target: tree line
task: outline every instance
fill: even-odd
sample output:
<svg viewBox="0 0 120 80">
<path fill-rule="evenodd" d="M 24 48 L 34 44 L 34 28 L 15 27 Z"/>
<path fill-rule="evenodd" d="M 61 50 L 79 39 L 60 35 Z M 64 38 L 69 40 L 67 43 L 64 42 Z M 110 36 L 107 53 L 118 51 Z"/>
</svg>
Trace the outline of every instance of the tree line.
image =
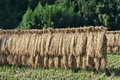
<svg viewBox="0 0 120 80">
<path fill-rule="evenodd" d="M 33 29 L 52 28 L 63 28 L 70 27 L 89 26 L 104 26 L 108 28 L 110 30 L 120 30 L 120 22 L 119 24 L 120 18 L 120 0 L 0 0 L 0 28 L 7 29 Z"/>
</svg>

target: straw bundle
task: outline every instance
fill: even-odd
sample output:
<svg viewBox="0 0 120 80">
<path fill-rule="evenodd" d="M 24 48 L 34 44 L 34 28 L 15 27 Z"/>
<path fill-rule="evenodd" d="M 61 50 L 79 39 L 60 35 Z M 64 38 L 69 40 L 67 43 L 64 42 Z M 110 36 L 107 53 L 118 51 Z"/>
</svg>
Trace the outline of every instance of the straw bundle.
<svg viewBox="0 0 120 80">
<path fill-rule="evenodd" d="M 103 56 L 106 52 L 106 41 L 105 32 L 101 32 L 97 33 L 95 32 L 91 33 L 91 31 L 88 35 L 89 37 L 87 41 L 87 45 L 86 52 L 87 50 L 87 55 L 93 57 L 103 57 Z"/>
<path fill-rule="evenodd" d="M 18 60 L 18 59 L 17 55 L 14 55 L 14 59 L 12 63 L 13 65 L 16 64 L 17 64 Z"/>
<path fill-rule="evenodd" d="M 72 67 L 73 55 L 71 53 L 68 57 L 68 64 L 69 68 L 73 68 Z"/>
<path fill-rule="evenodd" d="M 18 63 L 16 64 L 21 65 L 22 65 L 22 55 L 18 55 Z M 27 60 L 28 60 L 28 59 L 27 58 Z M 26 64 L 25 63 L 25 65 L 26 65 Z"/>
<path fill-rule="evenodd" d="M 120 31 L 107 31 L 106 35 L 107 39 L 107 53 L 120 53 Z"/>
<path fill-rule="evenodd" d="M 94 58 L 95 67 L 98 71 L 100 69 L 101 63 L 100 64 L 101 60 L 100 58 Z M 104 65 L 104 64 L 103 63 L 103 65 Z"/>
<path fill-rule="evenodd" d="M 77 68 L 77 63 L 76 58 L 77 57 L 73 56 L 72 64 L 72 68 L 75 68 L 73 69 Z M 78 66 L 78 68 L 79 68 L 79 67 Z"/>
<path fill-rule="evenodd" d="M 48 63 L 49 57 L 47 56 L 45 56 L 44 59 L 43 63 L 44 61 L 44 67 L 48 68 L 46 67 L 48 67 Z"/>
<path fill-rule="evenodd" d="M 57 29 L 53 29 L 33 30 L 4 30 L 0 31 L 0 57 L 3 57 L 3 55 L 5 59 L 4 60 L 0 59 L 0 64 L 7 64 L 5 63 L 13 64 L 30 66 L 37 67 L 37 66 L 46 67 L 52 67 L 59 68 L 59 67 L 67 69 L 68 68 L 81 68 L 85 69 L 89 68 L 104 69 L 106 64 L 106 38 L 105 34 L 106 30 L 104 27 L 81 27 L 79 28 L 75 28 Z M 101 63 L 105 65 L 103 67 L 101 64 Z"/>
<path fill-rule="evenodd" d="M 86 59 L 86 65 L 90 67 L 87 68 L 92 68 L 94 65 L 93 61 L 94 63 L 94 58 L 93 58 L 89 56 L 87 56 Z"/>
<path fill-rule="evenodd" d="M 43 57 L 39 55 L 37 55 L 35 59 L 35 67 L 39 66 L 44 67 L 44 57 Z"/>
<path fill-rule="evenodd" d="M 111 53 L 112 52 L 112 48 L 109 46 L 107 46 L 107 53 Z"/>
<path fill-rule="evenodd" d="M 54 57 L 53 56 L 49 56 L 49 61 L 48 59 L 49 63 L 48 61 L 48 67 L 52 68 L 53 66 L 54 68 Z"/>
<path fill-rule="evenodd" d="M 82 59 L 82 68 L 85 69 L 87 68 L 86 63 L 86 56 L 83 56 Z"/>
<path fill-rule="evenodd" d="M 7 55 L 1 54 L 0 55 L 0 64 L 6 64 L 7 63 L 7 59 L 6 61 L 7 58 Z"/>
<path fill-rule="evenodd" d="M 75 50 L 76 48 L 75 52 L 76 51 L 75 55 L 79 55 L 84 54 L 86 53 L 86 49 L 87 37 L 86 33 L 84 33 L 78 34 L 77 32 L 76 37 L 77 37 L 76 42 L 76 46 Z"/>
<path fill-rule="evenodd" d="M 28 61 L 27 61 L 29 58 L 29 56 L 25 55 L 23 55 L 21 60 L 23 65 L 27 65 L 26 64 L 28 65 Z"/>
<path fill-rule="evenodd" d="M 77 68 L 80 68 L 82 65 L 82 61 L 81 54 L 80 56 L 76 56 L 76 64 Z"/>
<path fill-rule="evenodd" d="M 30 66 L 34 66 L 35 62 L 35 58 L 32 56 L 30 56 L 28 60 L 28 65 Z"/>
<path fill-rule="evenodd" d="M 114 53 L 118 53 L 119 51 L 119 46 L 113 46 L 112 49 L 113 54 Z"/>
<path fill-rule="evenodd" d="M 60 61 L 59 57 L 54 57 L 54 66 L 55 68 L 59 68 L 60 67 L 59 63 L 60 65 Z"/>
<path fill-rule="evenodd" d="M 65 56 L 64 54 L 63 59 L 63 64 L 65 69 L 69 68 L 68 63 L 68 56 Z M 62 63 L 62 62 L 61 61 L 61 63 Z"/>
<path fill-rule="evenodd" d="M 35 58 L 35 67 L 40 66 L 40 56 L 38 54 Z"/>
<path fill-rule="evenodd" d="M 9 64 L 13 64 L 12 63 L 14 60 L 14 56 L 12 54 L 8 54 L 10 55 L 7 55 L 7 60 Z"/>
</svg>

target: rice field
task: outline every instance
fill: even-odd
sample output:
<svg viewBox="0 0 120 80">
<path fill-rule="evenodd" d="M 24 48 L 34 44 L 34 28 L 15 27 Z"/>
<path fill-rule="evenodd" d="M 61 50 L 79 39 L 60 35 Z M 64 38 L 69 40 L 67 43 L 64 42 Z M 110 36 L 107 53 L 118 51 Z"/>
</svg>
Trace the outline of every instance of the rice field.
<svg viewBox="0 0 120 80">
<path fill-rule="evenodd" d="M 14 66 L 6 65 L 0 66 L 0 80 L 120 80 L 120 55 L 118 54 L 108 54 L 107 56 L 108 66 L 106 67 L 110 67 L 107 70 L 99 72 L 97 72 L 93 69 L 94 70 L 85 70 L 81 69 L 77 71 L 77 70 L 66 69 L 56 68 L 58 69 L 52 68 L 46 69 L 38 67 L 36 68 L 27 67 L 23 66 Z M 109 71 L 112 74 L 110 75 L 109 76 Z"/>
</svg>

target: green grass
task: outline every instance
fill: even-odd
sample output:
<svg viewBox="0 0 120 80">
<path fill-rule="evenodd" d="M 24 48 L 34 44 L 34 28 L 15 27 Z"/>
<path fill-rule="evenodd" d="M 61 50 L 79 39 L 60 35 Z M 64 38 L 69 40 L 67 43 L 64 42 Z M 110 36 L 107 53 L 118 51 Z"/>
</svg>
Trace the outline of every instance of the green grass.
<svg viewBox="0 0 120 80">
<path fill-rule="evenodd" d="M 97 73 L 96 73 L 92 70 L 80 70 L 76 73 L 73 72 L 75 71 L 68 69 L 62 69 L 60 68 L 56 69 L 54 68 L 46 69 L 38 67 L 38 68 L 22 67 L 14 66 L 16 67 L 12 66 L 4 65 L 5 66 L 0 66 L 0 80 L 119 80 L 120 78 L 120 55 L 116 54 L 109 54 L 107 55 L 108 61 L 108 66 L 106 66 L 111 68 L 109 68 L 111 72 L 111 76 L 107 76 L 105 71 Z"/>
</svg>

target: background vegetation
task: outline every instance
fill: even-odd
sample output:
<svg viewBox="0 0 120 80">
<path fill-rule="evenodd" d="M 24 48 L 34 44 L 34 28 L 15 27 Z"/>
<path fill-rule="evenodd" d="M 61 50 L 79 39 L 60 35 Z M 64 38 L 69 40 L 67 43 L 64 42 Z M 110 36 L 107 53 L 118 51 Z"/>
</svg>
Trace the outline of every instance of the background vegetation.
<svg viewBox="0 0 120 80">
<path fill-rule="evenodd" d="M 33 29 L 52 28 L 61 28 L 70 27 L 89 26 L 97 26 L 101 25 L 106 27 L 110 30 L 119 30 L 120 28 L 120 22 L 119 24 L 120 18 L 120 0 L 80 0 L 0 0 L 0 28 L 7 29 L 12 29 L 16 28 L 23 29 Z"/>
<path fill-rule="evenodd" d="M 0 28 L 7 29 L 12 29 L 16 28 L 16 27 L 19 23 L 20 22 L 21 22 L 23 14 L 24 14 L 27 8 L 27 3 L 28 5 L 27 0 L 0 0 Z"/>
</svg>

